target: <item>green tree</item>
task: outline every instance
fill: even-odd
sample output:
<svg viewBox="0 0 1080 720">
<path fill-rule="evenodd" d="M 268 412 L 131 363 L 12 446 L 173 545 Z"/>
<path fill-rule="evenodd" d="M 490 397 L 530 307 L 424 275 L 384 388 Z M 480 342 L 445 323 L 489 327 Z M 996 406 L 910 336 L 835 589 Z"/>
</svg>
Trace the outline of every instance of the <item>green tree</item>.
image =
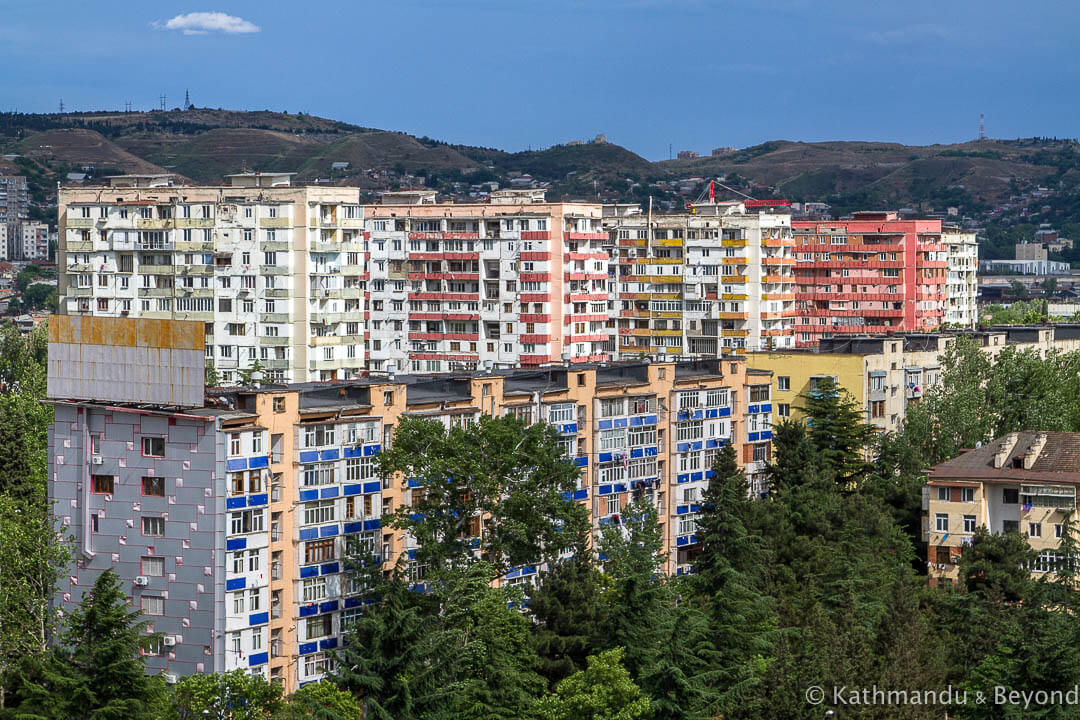
<svg viewBox="0 0 1080 720">
<path fill-rule="evenodd" d="M 634 683 L 622 664 L 623 652 L 621 648 L 616 648 L 588 658 L 586 669 L 575 673 L 561 682 L 554 693 L 542 699 L 538 706 L 537 717 L 541 720 L 646 720 L 651 717 L 650 701 Z"/>
<path fill-rule="evenodd" d="M 221 379 L 213 362 L 208 360 L 205 365 L 205 371 L 204 386 L 209 387 L 216 388 L 221 386 Z"/>
<path fill-rule="evenodd" d="M 150 708 L 160 708 L 163 702 L 164 686 L 160 679 L 147 676 L 140 654 L 151 638 L 144 633 L 147 624 L 137 611 L 127 610 L 128 602 L 119 579 L 110 569 L 102 573 L 89 593 L 85 593 L 80 605 L 72 610 L 66 619 L 58 649 L 36 668 L 18 689 L 15 717 L 73 720 L 125 720 L 146 715 Z"/>
<path fill-rule="evenodd" d="M 854 399 L 847 390 L 839 387 L 831 377 L 824 377 L 802 399 L 804 404 L 799 408 L 807 417 L 808 437 L 819 459 L 822 470 L 834 476 L 837 482 L 844 486 L 860 482 L 866 470 L 865 452 L 872 440 L 872 428 L 863 421 L 863 415 Z"/>
<path fill-rule="evenodd" d="M 805 423 L 797 419 L 785 419 L 773 427 L 773 461 L 768 468 L 770 491 L 774 496 L 792 484 L 798 484 L 805 474 L 816 472 L 820 463 L 815 448 L 808 435 Z"/>
<path fill-rule="evenodd" d="M 362 616 L 348 627 L 332 679 L 336 684 L 363 699 L 365 716 L 374 720 L 406 720 L 425 716 L 427 712 L 445 708 L 449 700 L 446 648 L 439 642 L 437 617 L 429 609 L 431 600 L 411 590 L 401 575 L 384 580 L 375 563 L 367 563 L 368 570 L 354 569 L 366 584 L 365 602 L 369 602 Z"/>
<path fill-rule="evenodd" d="M 1030 293 L 1027 286 L 1018 280 L 1013 279 L 1009 281 L 1011 290 L 1016 298 L 1021 301 L 1025 301 L 1029 299 Z"/>
<path fill-rule="evenodd" d="M 6 706 L 7 684 L 11 673 L 22 662 L 30 659 L 36 663 L 43 661 L 48 651 L 48 643 L 55 635 L 58 617 L 51 600 L 58 581 L 70 557 L 67 544 L 56 534 L 51 516 L 44 512 L 41 503 L 21 503 L 6 495 L 0 493 L 0 711 Z"/>
<path fill-rule="evenodd" d="M 445 428 L 441 423 L 420 419 L 407 419 L 398 425 L 392 446 L 377 456 L 379 472 L 385 479 L 399 477 L 404 487 L 413 486 L 410 502 L 384 520 L 384 524 L 410 533 L 418 542 L 415 561 L 434 570 L 461 563 L 469 558 L 482 557 L 500 569 L 556 560 L 561 549 L 572 544 L 589 521 L 587 509 L 566 496 L 578 486 L 579 470 L 575 464 L 564 456 L 556 431 L 546 424 L 528 426 L 513 417 L 484 417 L 467 427 Z"/>
<path fill-rule="evenodd" d="M 288 698 L 288 704 L 280 711 L 275 720 L 364 720 L 364 713 L 362 705 L 355 697 L 332 682 L 325 680 L 303 686 Z"/>
<path fill-rule="evenodd" d="M 745 474 L 737 465 L 734 448 L 728 444 L 717 455 L 713 468 L 714 473 L 704 494 L 697 520 L 697 535 L 701 550 L 695 561 L 693 580 L 710 622 L 703 626 L 693 617 L 675 620 L 686 626 L 673 629 L 674 634 L 688 644 L 697 632 L 705 630 L 714 643 L 708 651 L 709 661 L 701 670 L 699 678 L 709 680 L 699 684 L 695 695 L 704 701 L 697 707 L 731 710 L 737 698 L 745 698 L 750 688 L 761 680 L 772 652 L 776 621 L 769 598 L 761 591 L 764 585 L 763 572 L 769 561 L 761 538 L 751 535 L 747 528 L 753 510 Z M 685 708 L 694 708 L 694 703 L 686 703 Z"/>
<path fill-rule="evenodd" d="M 986 401 L 985 386 L 991 375 L 992 361 L 982 350 L 977 339 L 961 335 L 940 357 L 942 369 L 939 382 L 924 393 L 920 402 L 909 408 L 904 421 L 903 440 L 914 448 L 927 464 L 934 464 L 957 455 L 962 448 L 973 448 L 978 443 L 987 441 L 996 425 L 998 408 L 988 407 Z"/>
<path fill-rule="evenodd" d="M 525 716 L 546 685 L 536 670 L 539 660 L 529 636 L 530 621 L 514 607 L 519 599 L 490 584 L 495 575 L 494 567 L 479 561 L 463 570 L 444 571 L 444 580 L 436 585 L 443 647 L 449 650 L 447 673 L 453 677 L 451 705 L 455 718 L 515 719 Z"/>
<path fill-rule="evenodd" d="M 980 595 L 993 602 L 1019 602 L 1028 597 L 1032 591 L 1033 582 L 1030 575 L 1030 569 L 1034 564 L 1034 552 L 1028 544 L 1026 539 L 1018 533 L 991 534 L 985 527 L 978 527 L 971 544 L 962 555 L 959 567 L 959 576 L 968 592 Z"/>
<path fill-rule="evenodd" d="M 268 681 L 261 676 L 237 669 L 226 673 L 195 674 L 184 678 L 171 689 L 169 701 L 170 710 L 169 717 L 179 719 L 209 717 L 227 717 L 231 720 L 266 720 L 276 717 L 285 708 L 280 684 Z"/>
<path fill-rule="evenodd" d="M 636 499 L 623 508 L 621 515 L 622 525 L 607 525 L 602 531 L 599 546 L 604 571 L 614 591 L 609 595 L 606 610 L 604 638 L 598 638 L 600 648 L 624 647 L 626 665 L 633 677 L 637 677 L 644 668 L 654 663 L 664 634 L 665 619 L 675 604 L 676 597 L 670 585 L 666 583 L 661 573 L 664 560 L 662 531 L 657 521 L 656 508 L 646 499 Z"/>
<path fill-rule="evenodd" d="M 600 574 L 592 564 L 586 548 L 570 558 L 557 563 L 541 574 L 539 587 L 531 593 L 528 604 L 528 610 L 536 624 L 533 637 L 540 660 L 540 670 L 552 687 L 569 675 L 585 668 L 585 661 L 591 649 L 591 640 L 601 634 L 602 607 Z"/>
</svg>

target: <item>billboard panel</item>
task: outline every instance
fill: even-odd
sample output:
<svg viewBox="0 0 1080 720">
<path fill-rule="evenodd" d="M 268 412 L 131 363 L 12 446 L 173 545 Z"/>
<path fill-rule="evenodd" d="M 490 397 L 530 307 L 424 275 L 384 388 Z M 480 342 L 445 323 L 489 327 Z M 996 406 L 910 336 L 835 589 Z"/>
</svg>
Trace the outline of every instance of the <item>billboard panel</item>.
<svg viewBox="0 0 1080 720">
<path fill-rule="evenodd" d="M 55 315 L 49 318 L 48 371 L 48 395 L 50 399 L 69 399 L 184 407 L 197 407 L 203 404 L 205 369 L 205 323 L 179 320 Z"/>
</svg>

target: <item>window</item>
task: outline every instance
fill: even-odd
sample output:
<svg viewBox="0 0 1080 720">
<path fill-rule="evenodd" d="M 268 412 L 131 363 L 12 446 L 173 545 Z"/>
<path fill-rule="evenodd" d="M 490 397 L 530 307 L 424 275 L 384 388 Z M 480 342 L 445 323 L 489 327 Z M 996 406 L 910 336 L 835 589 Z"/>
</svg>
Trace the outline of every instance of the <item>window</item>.
<svg viewBox="0 0 1080 720">
<path fill-rule="evenodd" d="M 234 456 L 241 455 L 241 437 L 239 433 L 234 433 L 229 435 L 229 454 Z"/>
<path fill-rule="evenodd" d="M 143 595 L 141 598 L 141 610 L 144 615 L 159 616 L 164 614 L 164 598 L 159 596 L 151 596 Z"/>
<path fill-rule="evenodd" d="M 1015 532 L 1019 532 L 1019 522 L 1014 520 L 1003 520 L 1003 533 Z"/>
<path fill-rule="evenodd" d="M 242 615 L 245 611 L 246 607 L 244 591 L 232 593 L 233 601 L 233 615 Z"/>
<path fill-rule="evenodd" d="M 302 582 L 302 602 L 306 603 L 317 602 L 324 600 L 328 597 L 327 584 L 327 578 L 324 576 L 306 579 Z"/>
<path fill-rule="evenodd" d="M 306 639 L 311 640 L 331 635 L 333 631 L 332 626 L 332 615 L 327 614 L 319 616 L 308 618 L 306 622 Z"/>
<path fill-rule="evenodd" d="M 950 502 L 950 488 L 946 487 L 938 487 L 937 490 L 937 497 L 938 501 L 943 502 Z"/>
<path fill-rule="evenodd" d="M 305 555 L 305 564 L 318 563 L 335 560 L 335 542 L 334 538 L 328 538 L 319 540 L 311 541 L 305 543 L 304 551 Z"/>
<path fill-rule="evenodd" d="M 1019 504 L 1019 488 L 1003 488 L 1003 496 L 1002 500 L 1003 504 Z"/>
<path fill-rule="evenodd" d="M 147 638 L 144 648 L 144 654 L 152 656 L 159 656 L 164 654 L 164 646 L 163 637 L 159 636 Z"/>
<path fill-rule="evenodd" d="M 346 481 L 357 481 L 366 480 L 374 477 L 375 473 L 374 458 L 370 457 L 352 458 L 346 459 Z"/>
<path fill-rule="evenodd" d="M 258 572 L 260 565 L 260 551 L 256 549 L 248 551 L 248 572 Z"/>
<path fill-rule="evenodd" d="M 314 486 L 332 484 L 336 481 L 336 468 L 334 464 L 327 464 L 323 465 L 307 465 L 303 466 L 303 486 Z"/>
<path fill-rule="evenodd" d="M 230 533 L 234 535 L 260 532 L 264 532 L 264 510 L 250 510 L 230 513 Z"/>
<path fill-rule="evenodd" d="M 142 437 L 142 455 L 146 457 L 165 457 L 165 439 L 162 437 Z"/>
<path fill-rule="evenodd" d="M 880 418 L 884 418 L 886 413 L 885 406 L 885 401 L 882 400 L 878 401 L 870 401 L 871 418 L 877 419 Z"/>
<path fill-rule="evenodd" d="M 790 404 L 783 403 L 779 403 L 777 406 L 777 413 L 778 417 L 786 418 L 790 417 Z"/>
<path fill-rule="evenodd" d="M 976 524 L 976 516 L 972 515 L 963 515 L 963 533 L 970 534 L 975 532 Z"/>
<path fill-rule="evenodd" d="M 249 611 L 259 611 L 261 604 L 260 589 L 251 589 L 249 592 Z"/>
<path fill-rule="evenodd" d="M 777 389 L 781 391 L 786 391 L 790 390 L 790 376 L 777 376 Z"/>
<path fill-rule="evenodd" d="M 949 526 L 948 515 L 943 513 L 939 513 L 935 515 L 935 528 L 936 532 L 948 532 Z"/>
<path fill-rule="evenodd" d="M 309 448 L 326 446 L 335 444 L 335 427 L 331 424 L 325 424 L 323 425 L 314 425 L 305 427 L 305 447 Z"/>
<path fill-rule="evenodd" d="M 304 657 L 304 671 L 306 677 L 310 677 L 323 674 L 329 671 L 331 664 L 329 657 L 324 653 L 316 653 Z"/>
<path fill-rule="evenodd" d="M 962 502 L 967 503 L 974 503 L 974 488 L 961 488 L 961 498 Z"/>
<path fill-rule="evenodd" d="M 142 533 L 145 536 L 163 537 L 165 534 L 165 521 L 163 517 L 147 516 L 141 517 Z"/>
<path fill-rule="evenodd" d="M 144 476 L 142 479 L 142 494 L 146 496 L 164 497 L 165 493 L 165 479 L 162 477 L 156 477 Z"/>
<path fill-rule="evenodd" d="M 1054 526 L 1056 539 L 1063 539 L 1065 536 L 1065 526 L 1062 524 L 1055 524 Z"/>
<path fill-rule="evenodd" d="M 106 475 L 92 475 L 92 492 L 100 494 L 112 494 L 114 491 L 114 476 Z"/>
<path fill-rule="evenodd" d="M 1041 537 L 1041 523 L 1029 523 L 1028 530 L 1028 536 L 1035 538 Z"/>
<path fill-rule="evenodd" d="M 285 404 L 285 399 L 284 395 L 279 397 L 273 397 L 273 412 L 278 413 L 283 413 L 286 411 Z"/>
<path fill-rule="evenodd" d="M 141 558 L 141 574 L 147 576 L 160 577 L 164 575 L 164 557 L 145 556 Z"/>
<path fill-rule="evenodd" d="M 576 419 L 575 405 L 571 404 L 558 404 L 549 407 L 549 423 L 553 424 L 574 422 Z"/>
<path fill-rule="evenodd" d="M 335 500 L 328 500 L 304 504 L 304 525 L 308 525 L 329 523 L 335 521 Z"/>
</svg>

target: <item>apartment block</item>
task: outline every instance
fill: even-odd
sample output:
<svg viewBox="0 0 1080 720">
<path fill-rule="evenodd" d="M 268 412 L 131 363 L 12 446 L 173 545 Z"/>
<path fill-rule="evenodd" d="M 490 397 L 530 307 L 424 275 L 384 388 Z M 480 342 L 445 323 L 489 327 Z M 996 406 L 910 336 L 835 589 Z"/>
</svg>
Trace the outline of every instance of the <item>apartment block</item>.
<svg viewBox="0 0 1080 720">
<path fill-rule="evenodd" d="M 895 212 L 856 212 L 851 220 L 827 221 L 795 221 L 793 225 L 798 261 L 795 267 L 798 318 L 794 326 L 796 346 L 812 346 L 823 338 L 891 332 L 933 332 L 941 327 L 945 313 L 948 249 L 943 241 L 941 220 L 901 220 Z"/>
<path fill-rule="evenodd" d="M 20 254 L 18 259 L 31 260 L 47 260 L 49 256 L 49 249 L 50 233 L 48 224 L 37 222 L 24 222 L 19 226 L 20 240 Z"/>
<path fill-rule="evenodd" d="M 601 226 L 601 205 L 585 203 L 546 203 L 543 190 L 503 190 L 494 192 L 487 204 L 436 204 L 434 191 L 385 193 L 381 204 L 367 207 L 367 226 L 370 230 L 369 347 L 370 369 L 427 372 L 534 366 L 568 359 L 572 362 L 600 362 L 615 358 L 614 327 L 608 316 L 609 258 L 604 246 L 608 236 Z"/>
<path fill-rule="evenodd" d="M 424 569 L 412 562 L 413 538 L 382 526 L 383 517 L 411 500 L 417 484 L 375 475 L 375 457 L 393 441 L 394 428 L 408 417 L 422 417 L 450 427 L 470 425 L 484 415 L 512 415 L 529 423 L 548 422 L 558 430 L 565 454 L 581 469 L 578 484 L 566 497 L 590 508 L 594 531 L 621 524 L 625 507 L 635 496 L 654 503 L 663 529 L 666 573 L 688 573 L 697 551 L 696 518 L 716 453 L 729 442 L 759 493 L 771 438 L 771 373 L 749 370 L 741 357 L 677 362 L 586 364 L 324 383 L 296 383 L 212 391 L 205 397 L 190 381 L 201 376 L 202 336 L 200 324 L 161 320 L 71 317 L 50 325 L 50 397 L 57 414 L 50 436 L 50 496 L 59 519 L 79 548 L 56 602 L 73 604 L 107 566 L 118 570 L 131 597 L 165 639 L 150 651 L 147 667 L 173 676 L 241 668 L 284 683 L 288 690 L 324 676 L 344 628 L 360 611 L 359 588 L 351 584 L 343 562 L 353 552 L 372 551 L 390 565 L 403 556 L 415 581 L 422 582 Z M 505 582 L 532 584 L 539 568 L 513 568 Z M 146 382 L 132 384 L 130 366 L 152 368 Z"/>
<path fill-rule="evenodd" d="M 978 285 L 977 274 L 979 265 L 978 252 L 978 245 L 975 233 L 962 231 L 957 227 L 944 226 L 942 232 L 942 243 L 946 246 L 947 270 L 945 292 L 944 325 L 965 328 L 973 328 L 978 321 Z"/>
<path fill-rule="evenodd" d="M 958 580 L 958 563 L 980 525 L 993 533 L 1014 532 L 1022 534 L 1037 554 L 1030 571 L 1037 577 L 1052 574 L 1063 558 L 1059 548 L 1069 528 L 1075 532 L 1076 489 L 1080 482 L 1080 433 L 1056 432 L 1018 432 L 1007 435 L 931 468 L 923 497 L 924 539 L 928 544 L 928 572 L 930 585 L 949 585 Z"/>
<path fill-rule="evenodd" d="M 617 260 L 618 272 L 612 294 L 612 309 L 618 313 L 618 356 L 717 355 L 751 349 L 792 347 L 795 312 L 793 239 L 789 213 L 749 212 L 742 202 L 695 204 L 691 213 L 657 215 L 642 212 L 639 206 L 606 206 L 604 223 L 612 236 L 612 259 Z"/>
<path fill-rule="evenodd" d="M 291 187 L 288 174 L 244 173 L 227 177 L 228 184 L 220 187 L 173 186 L 169 175 L 113 176 L 108 187 L 72 187 L 59 190 L 59 301 L 61 314 L 190 320 L 206 323 L 206 353 L 226 385 L 236 381 L 238 372 L 260 364 L 267 378 L 287 381 L 328 380 L 355 376 L 365 365 L 364 306 L 367 280 L 364 217 L 356 188 Z"/>
<path fill-rule="evenodd" d="M 8 176 L 0 175 L 0 224 L 21 224 L 29 219 L 29 212 L 30 198 L 29 187 L 25 176 Z"/>
<path fill-rule="evenodd" d="M 850 393 L 869 424 L 883 431 L 896 432 L 900 430 L 908 408 L 921 400 L 925 393 L 942 379 L 941 356 L 962 336 L 974 338 L 987 355 L 994 357 L 1007 348 L 1035 352 L 1044 357 L 1051 351 L 1068 352 L 1080 349 L 1080 325 L 1063 323 L 1040 327 L 1004 326 L 978 332 L 957 332 L 933 334 L 904 334 L 822 339 L 816 348 L 800 348 L 790 351 L 763 351 L 746 353 L 748 369 L 768 369 L 774 373 L 772 420 L 774 424 L 786 419 L 804 417 L 798 408 L 804 403 L 804 397 L 815 389 L 821 380 L 827 377 Z"/>
</svg>

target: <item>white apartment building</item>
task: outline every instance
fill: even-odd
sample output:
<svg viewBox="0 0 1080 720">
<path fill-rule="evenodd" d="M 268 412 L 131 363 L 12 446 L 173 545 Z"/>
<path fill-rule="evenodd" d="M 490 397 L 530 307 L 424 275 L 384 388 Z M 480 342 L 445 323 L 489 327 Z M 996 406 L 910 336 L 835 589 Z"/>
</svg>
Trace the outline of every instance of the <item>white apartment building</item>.
<svg viewBox="0 0 1080 720">
<path fill-rule="evenodd" d="M 947 271 L 945 291 L 945 311 L 943 322 L 968 328 L 973 326 L 978 316 L 977 307 L 978 284 L 977 275 L 979 266 L 978 255 L 978 245 L 975 233 L 963 232 L 956 228 L 944 227 L 941 234 L 942 242 L 946 247 Z"/>
<path fill-rule="evenodd" d="M 789 213 L 752 213 L 741 202 L 698 204 L 692 213 L 653 215 L 634 205 L 605 207 L 605 225 L 612 234 L 619 272 L 611 297 L 614 309 L 618 312 L 619 355 L 623 357 L 646 355 L 708 355 L 750 349 L 794 347 L 793 326 L 795 313 L 793 240 Z"/>
<path fill-rule="evenodd" d="M 50 234 L 48 224 L 37 222 L 24 222 L 19 226 L 21 251 L 21 259 L 28 260 L 48 259 Z"/>
<path fill-rule="evenodd" d="M 434 191 L 413 191 L 384 194 L 381 205 L 368 206 L 369 254 L 369 361 L 371 370 L 422 373 L 538 365 L 568 359 L 574 362 L 600 361 L 614 358 L 614 324 L 609 317 L 609 256 L 604 247 L 608 237 L 601 224 L 601 205 L 586 203 L 547 203 L 542 190 L 504 190 L 493 193 L 490 204 L 436 204 Z"/>
<path fill-rule="evenodd" d="M 108 186 L 62 188 L 59 193 L 59 300 L 61 313 L 194 320 L 206 323 L 206 353 L 224 385 L 237 381 L 239 372 L 260 366 L 268 379 L 295 381 L 343 379 L 357 376 L 365 366 L 364 307 L 367 277 L 363 209 L 356 188 L 290 186 L 288 173 L 243 173 L 227 177 L 227 184 L 219 187 L 173 186 L 168 175 L 117 176 Z"/>
</svg>

